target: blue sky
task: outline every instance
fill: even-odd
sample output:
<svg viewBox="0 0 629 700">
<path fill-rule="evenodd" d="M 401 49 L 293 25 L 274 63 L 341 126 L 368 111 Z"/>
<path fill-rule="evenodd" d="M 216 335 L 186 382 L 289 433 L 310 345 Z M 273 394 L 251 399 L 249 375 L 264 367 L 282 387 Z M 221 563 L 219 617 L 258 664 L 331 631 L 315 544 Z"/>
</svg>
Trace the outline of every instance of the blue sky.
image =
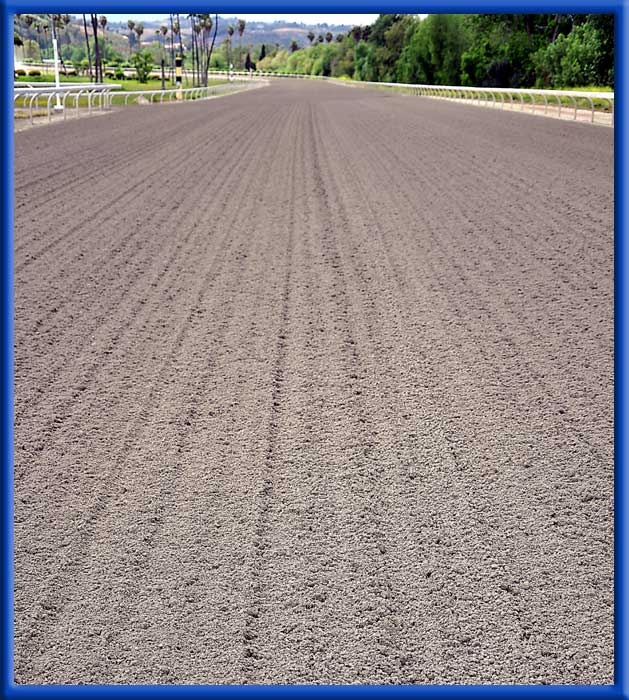
<svg viewBox="0 0 629 700">
<path fill-rule="evenodd" d="M 256 14 L 218 13 L 224 16 L 237 16 L 247 21 L 261 21 L 272 22 L 276 20 L 283 20 L 293 22 L 301 22 L 309 24 L 314 24 L 326 22 L 330 24 L 359 25 L 371 24 L 378 16 L 377 14 L 289 14 L 285 15 L 279 14 Z M 116 22 L 126 22 L 129 18 L 138 21 L 158 21 L 164 19 L 166 15 L 160 14 L 141 14 L 131 13 L 129 14 L 112 14 L 108 15 L 109 21 Z"/>
</svg>

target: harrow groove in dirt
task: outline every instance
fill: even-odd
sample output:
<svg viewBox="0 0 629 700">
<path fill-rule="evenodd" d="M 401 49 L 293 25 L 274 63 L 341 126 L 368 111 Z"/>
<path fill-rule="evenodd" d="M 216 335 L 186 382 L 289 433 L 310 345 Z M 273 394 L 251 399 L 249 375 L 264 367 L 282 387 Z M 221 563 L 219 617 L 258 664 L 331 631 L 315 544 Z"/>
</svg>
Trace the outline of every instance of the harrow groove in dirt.
<svg viewBox="0 0 629 700">
<path fill-rule="evenodd" d="M 15 672 L 17 683 L 612 683 L 613 662 L 613 133 L 606 129 L 315 82 L 288 81 L 214 101 L 121 110 L 99 120 L 77 120 L 16 134 L 15 295 Z"/>
<path fill-rule="evenodd" d="M 90 298 L 94 305 L 87 303 L 77 309 L 73 309 L 73 318 L 82 330 L 80 339 L 71 341 L 76 349 L 75 358 L 91 338 L 91 332 L 101 324 L 110 312 L 111 306 L 124 301 L 128 293 L 135 302 L 127 315 L 120 320 L 123 325 L 116 329 L 116 335 L 108 341 L 109 346 L 114 346 L 120 339 L 119 333 L 128 330 L 128 318 L 135 318 L 145 302 L 156 295 L 132 287 L 146 281 L 148 271 L 163 264 L 164 256 L 158 254 L 161 248 L 164 252 L 164 241 L 154 237 L 142 245 L 138 243 L 133 254 L 124 258 L 122 254 L 128 241 L 141 237 L 146 223 L 141 216 L 131 228 L 132 232 L 123 239 L 112 252 L 111 246 L 106 247 L 100 256 L 95 256 L 95 244 L 91 252 L 87 241 L 79 255 L 66 263 L 67 267 L 87 265 L 94 271 L 89 278 L 98 286 L 91 291 Z M 33 340 L 32 351 L 44 354 L 52 344 L 68 342 L 65 338 L 55 335 L 55 331 L 65 331 L 69 336 L 76 332 L 75 324 L 69 326 L 64 321 L 67 304 L 76 305 L 76 299 L 72 299 L 72 291 L 83 296 L 82 291 L 86 276 L 77 276 L 75 284 L 67 285 L 68 289 L 61 283 L 57 268 L 49 279 L 44 279 L 40 269 L 31 283 L 40 285 L 49 292 L 52 285 L 55 289 L 54 299 L 49 299 L 47 318 L 37 318 L 29 333 Z M 167 208 L 167 216 L 158 226 L 165 231 L 182 230 L 184 238 L 183 243 L 177 243 L 178 237 L 171 235 L 167 242 L 172 250 L 163 269 L 158 267 L 158 278 L 165 290 L 174 281 L 167 277 L 173 262 L 193 234 L 199 237 L 202 233 L 195 220 L 200 214 L 194 206 L 186 213 L 183 222 L 177 208 Z M 216 174 L 220 178 L 220 183 L 215 189 L 213 200 L 204 211 L 206 218 L 218 202 L 224 206 L 224 196 L 243 174 L 231 171 L 228 177 L 222 178 L 223 170 L 219 169 Z M 135 277 L 129 274 L 121 288 L 115 290 L 117 297 L 113 299 L 109 289 L 121 265 L 127 266 L 131 265 L 145 274 Z M 60 372 L 62 365 L 54 363 L 48 365 L 46 370 L 51 382 L 63 383 L 65 377 Z M 200 197 L 206 187 L 200 175 L 205 167 L 201 166 L 200 170 L 190 173 L 197 185 L 195 196 Z M 39 396 L 28 396 L 23 406 L 32 410 L 37 408 Z M 40 396 L 46 394 L 40 390 L 50 388 L 40 379 L 37 388 Z M 24 279 L 18 272 L 16 276 L 17 284 L 23 284 L 33 278 Z M 46 329 L 45 335 L 34 332 L 42 327 Z M 134 258 L 140 253 L 144 259 L 136 263 Z M 114 218 L 115 223 L 123 226 L 126 222 L 124 218 L 119 222 Z M 148 289 L 156 288 L 154 277 Z M 50 322 L 53 317 L 58 320 L 56 324 Z M 92 292 L 101 290 L 103 295 Z M 20 367 L 20 357 L 16 366 Z"/>
</svg>

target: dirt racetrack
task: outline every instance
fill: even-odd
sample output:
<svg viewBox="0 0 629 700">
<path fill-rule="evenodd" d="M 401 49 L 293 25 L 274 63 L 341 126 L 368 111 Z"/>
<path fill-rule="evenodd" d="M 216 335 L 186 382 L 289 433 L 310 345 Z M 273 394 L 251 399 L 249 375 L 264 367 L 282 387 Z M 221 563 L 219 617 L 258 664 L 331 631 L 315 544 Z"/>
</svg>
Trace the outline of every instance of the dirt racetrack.
<svg viewBox="0 0 629 700">
<path fill-rule="evenodd" d="M 15 135 L 15 676 L 18 683 L 612 683 L 613 650 L 613 130 L 304 80 L 288 82 L 214 101 L 134 108 Z"/>
</svg>

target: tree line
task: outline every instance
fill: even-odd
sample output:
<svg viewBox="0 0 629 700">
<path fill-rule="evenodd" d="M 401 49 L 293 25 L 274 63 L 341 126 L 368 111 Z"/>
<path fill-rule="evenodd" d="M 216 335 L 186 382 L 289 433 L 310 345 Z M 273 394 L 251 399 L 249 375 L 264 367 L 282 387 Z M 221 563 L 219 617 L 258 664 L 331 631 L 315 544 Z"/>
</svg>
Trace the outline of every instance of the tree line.
<svg viewBox="0 0 629 700">
<path fill-rule="evenodd" d="M 354 27 L 345 34 L 308 34 L 308 46 L 299 47 L 294 40 L 289 49 L 275 52 L 272 57 L 264 56 L 258 62 L 258 69 L 374 81 L 495 87 L 533 87 L 614 86 L 614 16 L 601 14 L 432 14 L 423 19 L 413 15 L 383 14 L 371 25 Z"/>
<path fill-rule="evenodd" d="M 135 67 L 140 82 L 145 82 L 156 65 L 161 68 L 163 86 L 166 72 L 170 81 L 174 81 L 176 56 L 181 56 L 194 86 L 207 86 L 219 24 L 219 15 L 196 13 L 181 17 L 179 13 L 170 13 L 167 25 L 163 24 L 147 37 L 143 23 L 129 19 L 121 31 L 107 35 L 108 20 L 106 16 L 96 14 L 82 15 L 82 23 L 72 21 L 69 15 L 43 15 L 21 14 L 14 15 L 14 45 L 22 47 L 26 59 L 38 61 L 45 57 L 52 58 L 52 32 L 56 28 L 62 72 L 67 73 L 66 62 L 70 61 L 76 73 L 85 71 L 93 81 L 104 81 L 104 65 L 115 69 L 105 76 L 124 80 L 124 67 Z M 243 59 L 242 40 L 246 25 L 245 20 L 237 19 L 235 25 L 228 25 L 226 31 L 228 35 L 221 52 L 223 56 L 214 61 L 213 67 L 227 68 L 235 59 L 237 68 L 253 68 L 250 53 Z M 238 36 L 237 58 L 233 55 L 232 38 L 236 32 Z M 185 37 L 182 22 L 189 22 L 189 34 Z"/>
<path fill-rule="evenodd" d="M 72 23 L 68 15 L 15 15 L 15 43 L 23 42 L 26 53 L 45 54 L 53 22 L 59 38 L 61 56 L 78 70 L 83 67 L 93 80 L 103 79 L 103 63 L 120 67 L 110 77 L 124 79 L 123 67 L 134 66 L 140 80 L 145 80 L 156 65 L 173 81 L 176 54 L 183 56 L 186 69 L 194 85 L 206 85 L 209 71 L 228 67 L 374 81 L 502 87 L 537 87 L 614 86 L 614 16 L 602 14 L 433 14 L 421 19 L 417 15 L 382 14 L 370 25 L 352 27 L 349 31 L 340 33 L 308 31 L 304 47 L 293 38 L 286 49 L 278 45 L 243 45 L 246 22 L 239 19 L 224 30 L 225 40 L 216 44 L 219 20 L 218 14 L 189 14 L 185 17 L 172 12 L 167 22 L 147 35 L 141 22 L 130 20 L 121 31 L 108 33 L 107 17 L 98 14 L 83 15 L 81 23 Z"/>
</svg>

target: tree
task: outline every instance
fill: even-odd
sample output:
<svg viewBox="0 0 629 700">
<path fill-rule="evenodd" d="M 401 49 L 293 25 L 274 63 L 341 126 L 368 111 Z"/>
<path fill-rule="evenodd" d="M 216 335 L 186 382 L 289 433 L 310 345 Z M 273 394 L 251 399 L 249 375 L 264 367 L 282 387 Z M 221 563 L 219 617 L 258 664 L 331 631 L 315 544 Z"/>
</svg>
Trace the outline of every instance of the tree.
<svg viewBox="0 0 629 700">
<path fill-rule="evenodd" d="M 317 38 L 317 42 L 319 43 L 323 43 L 324 42 L 324 38 L 322 34 L 319 34 Z"/>
<path fill-rule="evenodd" d="M 336 40 L 338 43 L 342 43 L 345 37 L 344 36 L 342 33 L 338 33 L 336 36 Z"/>
<path fill-rule="evenodd" d="M 170 28 L 170 40 L 171 60 L 171 64 L 170 75 L 171 85 L 174 81 L 175 64 L 174 41 L 174 26 L 173 15 L 171 12 L 169 16 Z"/>
<path fill-rule="evenodd" d="M 245 70 L 250 71 L 254 69 L 254 67 L 251 60 L 250 52 L 247 52 L 246 56 L 245 65 Z"/>
<path fill-rule="evenodd" d="M 234 33 L 234 28 L 231 24 L 227 26 L 228 42 L 228 64 L 230 71 L 232 66 L 231 53 L 231 45 L 232 37 Z"/>
<path fill-rule="evenodd" d="M 165 63 L 164 54 L 164 46 L 168 32 L 168 27 L 162 23 L 159 30 L 160 42 L 160 56 L 161 78 L 161 89 L 164 90 L 165 88 L 165 82 L 164 67 Z"/>
<path fill-rule="evenodd" d="M 90 15 L 93 33 L 94 45 L 94 55 L 95 77 L 95 82 L 103 82 L 102 61 L 98 38 L 98 18 L 96 14 L 92 14 Z"/>
<path fill-rule="evenodd" d="M 211 44 L 206 54 L 206 62 L 204 68 L 204 86 L 207 86 L 208 82 L 208 72 L 217 34 L 219 21 L 218 20 L 218 15 L 216 12 L 215 19 L 213 24 L 214 28 L 214 31 Z M 206 22 L 206 26 L 208 33 L 208 37 L 210 31 L 212 27 L 212 21 L 208 13 Z"/>
<path fill-rule="evenodd" d="M 210 14 L 206 13 L 198 15 L 199 25 L 199 33 L 197 36 L 198 65 L 200 71 L 199 82 L 207 87 L 207 77 L 214 41 L 210 47 L 209 43 L 209 39 L 212 29 L 215 24 L 212 19 Z M 216 34 L 216 27 L 215 28 L 214 37 Z M 216 18 L 216 26 L 218 22 Z"/>
<path fill-rule="evenodd" d="M 325 39 L 327 43 L 331 43 L 332 42 L 334 38 L 332 33 L 329 30 L 327 33 L 326 31 Z"/>
<path fill-rule="evenodd" d="M 136 36 L 137 34 L 138 51 L 141 51 L 142 41 L 141 43 L 141 38 L 144 32 L 144 28 L 142 23 L 140 22 L 135 25 L 134 29 Z"/>
<path fill-rule="evenodd" d="M 292 39 L 290 43 L 290 49 L 292 53 L 293 53 L 299 49 L 299 46 L 296 40 Z"/>
<path fill-rule="evenodd" d="M 127 22 L 127 26 L 129 30 L 129 36 L 128 34 L 129 42 L 129 59 L 131 56 L 132 51 L 135 41 L 135 32 L 134 34 L 135 22 L 130 19 Z"/>
<path fill-rule="evenodd" d="M 105 55 L 106 41 L 106 37 L 105 32 L 107 24 L 107 17 L 103 15 L 102 14 L 99 18 L 99 23 L 101 27 L 102 31 L 103 41 L 103 55 Z"/>
<path fill-rule="evenodd" d="M 237 19 L 237 29 L 239 36 L 239 68 L 242 68 L 242 37 L 245 31 L 246 23 L 244 19 Z"/>
<path fill-rule="evenodd" d="M 146 83 L 150 75 L 153 65 L 153 60 L 150 51 L 146 50 L 138 50 L 132 57 L 132 62 L 136 71 L 139 82 Z"/>
<path fill-rule="evenodd" d="M 88 67 L 88 71 L 90 82 L 92 79 L 92 66 L 91 57 L 90 46 L 87 27 L 86 14 L 82 14 L 84 30 L 86 44 Z"/>
<path fill-rule="evenodd" d="M 259 57 L 259 61 L 262 61 L 266 56 L 266 49 L 265 44 L 262 44 L 260 53 Z"/>
<path fill-rule="evenodd" d="M 311 46 L 315 38 L 315 33 L 311 30 L 310 30 L 307 35 L 307 39 L 308 38 Z"/>
<path fill-rule="evenodd" d="M 183 61 L 184 53 L 183 45 L 182 41 L 182 37 L 179 12 L 178 14 L 177 12 L 177 20 L 176 22 L 178 38 L 179 38 L 179 43 L 180 55 Z"/>
</svg>

